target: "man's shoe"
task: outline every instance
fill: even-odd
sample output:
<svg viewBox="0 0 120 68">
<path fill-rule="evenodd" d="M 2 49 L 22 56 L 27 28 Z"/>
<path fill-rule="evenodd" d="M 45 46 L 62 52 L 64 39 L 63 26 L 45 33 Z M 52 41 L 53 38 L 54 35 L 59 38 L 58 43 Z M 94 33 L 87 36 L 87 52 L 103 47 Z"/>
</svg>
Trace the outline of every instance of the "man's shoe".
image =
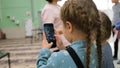
<svg viewBox="0 0 120 68">
<path fill-rule="evenodd" d="M 116 63 L 119 64 L 120 64 L 120 60 Z"/>
</svg>

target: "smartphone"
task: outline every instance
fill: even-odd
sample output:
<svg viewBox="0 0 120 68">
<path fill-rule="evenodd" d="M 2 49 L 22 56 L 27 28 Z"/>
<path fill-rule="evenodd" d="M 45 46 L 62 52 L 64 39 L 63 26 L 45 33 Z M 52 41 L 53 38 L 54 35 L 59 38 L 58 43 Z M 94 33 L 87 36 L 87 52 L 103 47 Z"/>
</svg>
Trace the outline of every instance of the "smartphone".
<svg viewBox="0 0 120 68">
<path fill-rule="evenodd" d="M 53 44 L 51 48 L 55 48 L 56 46 L 56 40 L 54 31 L 54 27 L 52 23 L 48 23 L 44 24 L 44 30 L 46 37 L 46 38 L 48 42 L 48 43 L 53 42 Z"/>
</svg>

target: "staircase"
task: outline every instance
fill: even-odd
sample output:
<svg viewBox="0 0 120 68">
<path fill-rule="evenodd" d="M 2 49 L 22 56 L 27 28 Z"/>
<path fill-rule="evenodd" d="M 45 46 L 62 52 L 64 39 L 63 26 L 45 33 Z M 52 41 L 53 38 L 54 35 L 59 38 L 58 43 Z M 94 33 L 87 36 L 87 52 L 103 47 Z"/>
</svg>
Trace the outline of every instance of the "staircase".
<svg viewBox="0 0 120 68">
<path fill-rule="evenodd" d="M 27 39 L 28 40 L 24 39 L 11 39 L 13 40 L 9 39 L 11 40 L 0 40 L 0 51 L 9 52 L 10 53 L 11 67 L 12 68 L 36 68 L 36 60 L 38 55 L 41 48 L 41 41 L 40 40 L 36 41 L 34 41 L 31 45 L 31 42 Z M 7 57 L 3 57 L 5 58 L 0 59 L 0 68 L 9 68 L 8 64 L 7 63 Z"/>
</svg>

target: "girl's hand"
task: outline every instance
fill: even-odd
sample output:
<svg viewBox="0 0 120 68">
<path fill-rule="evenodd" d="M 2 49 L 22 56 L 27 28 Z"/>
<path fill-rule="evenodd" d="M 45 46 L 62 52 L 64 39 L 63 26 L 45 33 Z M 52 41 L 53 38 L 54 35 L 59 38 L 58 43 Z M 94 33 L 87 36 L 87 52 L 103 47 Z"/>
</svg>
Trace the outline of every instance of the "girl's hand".
<svg viewBox="0 0 120 68">
<path fill-rule="evenodd" d="M 60 50 L 62 50 L 66 48 L 61 39 L 60 40 L 60 35 L 56 35 L 57 44 L 57 48 Z"/>
<path fill-rule="evenodd" d="M 66 48 L 63 43 L 60 37 L 60 33 L 61 34 L 59 30 L 55 30 L 55 34 L 57 47 L 59 50 L 62 50 Z"/>
<path fill-rule="evenodd" d="M 117 31 L 114 27 L 113 32 L 114 30 L 114 37 L 113 35 L 114 43 L 116 41 L 118 34 L 118 29 Z"/>
<path fill-rule="evenodd" d="M 43 31 L 43 35 L 42 46 L 44 48 L 48 48 L 49 50 L 52 46 L 53 42 L 49 43 L 47 41 L 45 33 Z"/>
<path fill-rule="evenodd" d="M 113 28 L 113 32 L 116 32 L 117 31 L 116 28 Z"/>
</svg>

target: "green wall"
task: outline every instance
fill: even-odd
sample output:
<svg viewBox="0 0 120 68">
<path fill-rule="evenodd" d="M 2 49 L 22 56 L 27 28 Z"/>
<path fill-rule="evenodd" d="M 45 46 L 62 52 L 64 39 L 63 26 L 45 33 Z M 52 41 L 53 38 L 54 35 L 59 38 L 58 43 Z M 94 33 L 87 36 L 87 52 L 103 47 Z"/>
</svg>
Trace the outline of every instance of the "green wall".
<svg viewBox="0 0 120 68">
<path fill-rule="evenodd" d="M 31 17 L 33 21 L 33 24 L 34 26 L 39 25 L 38 11 L 43 8 L 44 4 L 45 4 L 45 0 L 0 0 L 0 7 L 1 5 L 0 10 L 0 14 L 2 18 L 2 21 L 0 23 L 0 28 L 14 28 L 18 27 L 15 23 L 16 22 L 11 21 L 11 19 L 7 17 L 14 17 L 15 20 L 19 20 L 20 26 L 19 27 L 24 27 L 24 22 L 26 18 L 26 12 L 29 11 L 31 12 Z"/>
<path fill-rule="evenodd" d="M 39 22 L 40 15 L 39 17 L 38 14 L 39 16 L 39 11 L 43 8 L 46 2 L 46 0 L 34 0 L 34 5 L 33 3 L 34 7 L 34 25 L 39 25 L 40 20 Z"/>
<path fill-rule="evenodd" d="M 1 12 L 1 0 L 0 1 L 0 24 L 1 22 L 2 15 Z"/>
</svg>

